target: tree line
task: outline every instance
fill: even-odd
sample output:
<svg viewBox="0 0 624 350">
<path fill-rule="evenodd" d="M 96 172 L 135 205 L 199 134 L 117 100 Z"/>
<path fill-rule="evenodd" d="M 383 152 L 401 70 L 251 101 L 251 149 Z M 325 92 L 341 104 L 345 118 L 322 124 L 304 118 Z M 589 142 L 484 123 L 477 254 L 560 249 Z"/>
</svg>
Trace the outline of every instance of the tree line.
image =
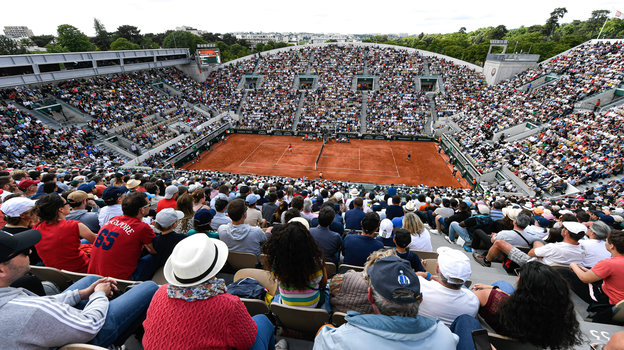
<svg viewBox="0 0 624 350">
<path fill-rule="evenodd" d="M 463 26 L 457 32 L 444 34 L 421 34 L 416 36 L 400 37 L 390 37 L 386 35 L 372 36 L 362 41 L 404 46 L 443 54 L 479 65 L 483 65 L 489 48 L 489 40 L 509 40 L 508 52 L 539 54 L 541 60 L 549 58 L 597 36 L 602 28 L 601 38 L 624 38 L 624 20 L 616 18 L 609 18 L 609 10 L 594 10 L 586 21 L 574 20 L 569 23 L 560 23 L 567 12 L 567 8 L 555 8 L 543 25 L 536 25 L 508 30 L 505 25 L 481 28 L 468 33 Z M 95 36 L 89 37 L 71 24 L 63 24 L 58 26 L 56 35 L 40 35 L 25 39 L 18 43 L 4 36 L 0 36 L 0 55 L 27 53 L 26 47 L 34 45 L 47 48 L 47 52 L 71 52 L 173 48 L 188 48 L 193 54 L 199 44 L 216 44 L 220 51 L 222 63 L 251 54 L 288 46 L 290 44 L 270 42 L 266 44 L 259 43 L 253 46 L 246 40 L 236 38 L 233 34 L 207 33 L 196 35 L 186 31 L 175 31 L 169 30 L 163 33 L 150 33 L 142 34 L 138 27 L 130 25 L 119 26 L 115 32 L 108 32 L 100 20 L 94 19 Z"/>
<path fill-rule="evenodd" d="M 504 25 L 482 28 L 469 32 L 463 27 L 456 32 L 445 34 L 421 34 L 417 36 L 391 38 L 385 35 L 374 36 L 362 41 L 404 46 L 443 54 L 482 66 L 485 62 L 489 47 L 489 40 L 509 40 L 508 53 L 523 53 L 540 54 L 540 61 L 549 58 L 591 39 L 596 39 L 601 29 L 604 25 L 600 38 L 619 39 L 624 37 L 624 20 L 616 18 L 609 18 L 609 10 L 598 10 L 592 11 L 590 18 L 584 21 L 576 20 L 566 24 L 560 22 L 567 12 L 567 8 L 556 8 L 550 14 L 543 25 L 536 25 L 508 30 Z M 501 48 L 493 48 L 493 53 L 500 53 Z"/>
</svg>

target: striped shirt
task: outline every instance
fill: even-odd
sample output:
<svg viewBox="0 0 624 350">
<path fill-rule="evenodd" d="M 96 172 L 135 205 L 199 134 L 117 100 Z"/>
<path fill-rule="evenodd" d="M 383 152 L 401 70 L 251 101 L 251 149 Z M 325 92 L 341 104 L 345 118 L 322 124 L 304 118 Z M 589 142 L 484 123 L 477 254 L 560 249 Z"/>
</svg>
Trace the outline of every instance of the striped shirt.
<svg viewBox="0 0 624 350">
<path fill-rule="evenodd" d="M 279 291 L 281 296 L 281 303 L 291 306 L 316 307 L 320 299 L 320 293 L 319 284 L 323 276 L 323 270 L 321 268 L 311 276 L 309 285 L 307 289 L 299 289 L 286 287 L 278 280 Z"/>
</svg>

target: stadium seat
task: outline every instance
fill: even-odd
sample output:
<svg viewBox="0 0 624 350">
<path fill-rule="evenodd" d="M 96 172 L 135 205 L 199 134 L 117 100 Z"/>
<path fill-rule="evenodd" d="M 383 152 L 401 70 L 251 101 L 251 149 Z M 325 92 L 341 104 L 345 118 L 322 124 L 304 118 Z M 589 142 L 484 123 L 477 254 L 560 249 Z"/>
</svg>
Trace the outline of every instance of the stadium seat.
<svg viewBox="0 0 624 350">
<path fill-rule="evenodd" d="M 63 346 L 58 350 L 105 350 L 107 349 L 99 346 L 88 344 L 74 343 Z"/>
<path fill-rule="evenodd" d="M 327 277 L 328 279 L 335 275 L 337 270 L 336 266 L 334 263 L 330 262 L 325 262 L 325 266 Z"/>
<path fill-rule="evenodd" d="M 414 250 L 413 252 L 417 254 L 421 260 L 430 259 L 436 259 L 436 261 L 438 257 L 438 253 L 437 252 L 433 252 L 423 251 Z"/>
<path fill-rule="evenodd" d="M 94 276 L 92 275 L 83 273 L 79 273 L 66 270 L 61 270 L 62 273 L 67 276 L 67 278 L 71 279 L 72 283 L 76 282 L 81 279 L 88 276 Z M 95 275 L 96 276 L 101 278 L 101 276 Z"/>
<path fill-rule="evenodd" d="M 229 251 L 227 262 L 236 270 L 247 268 L 256 268 L 258 265 L 258 259 L 255 254 L 251 253 L 245 253 Z"/>
<path fill-rule="evenodd" d="M 492 346 L 498 350 L 536 350 L 541 348 L 532 344 L 528 343 L 522 343 L 515 339 L 500 335 L 492 332 L 488 332 L 488 337 Z"/>
<path fill-rule="evenodd" d="M 250 277 L 254 279 L 259 282 L 262 286 L 266 288 L 270 294 L 275 295 L 277 288 L 277 284 L 274 278 L 272 273 L 268 271 L 254 268 L 245 268 L 237 271 L 234 276 L 233 280 L 236 281 L 243 278 Z"/>
<path fill-rule="evenodd" d="M 329 323 L 329 314 L 326 310 L 322 309 L 289 306 L 283 304 L 273 303 L 271 306 L 271 311 L 278 319 L 282 326 L 288 329 L 294 330 L 302 332 L 305 338 L 313 338 L 319 328 L 325 324 Z"/>
<path fill-rule="evenodd" d="M 60 291 L 63 291 L 73 283 L 72 279 L 62 271 L 58 269 L 50 267 L 38 266 L 31 265 L 30 272 L 42 281 L 48 281 L 54 283 Z"/>
<path fill-rule="evenodd" d="M 259 259 L 260 262 L 264 269 L 265 267 L 268 266 L 268 256 L 265 254 L 260 254 Z"/>
<path fill-rule="evenodd" d="M 624 300 L 623 300 L 619 302 L 612 308 L 614 309 L 614 313 L 612 317 L 612 320 L 616 322 L 621 324 L 624 323 Z"/>
<path fill-rule="evenodd" d="M 260 314 L 265 314 L 269 312 L 269 309 L 267 305 L 263 300 L 255 299 L 240 298 L 250 315 L 253 316 Z"/>
<path fill-rule="evenodd" d="M 346 264 L 341 264 L 339 268 L 338 269 L 338 273 L 344 273 L 349 270 L 361 271 L 365 270 L 363 266 L 358 266 Z"/>
<path fill-rule="evenodd" d="M 331 320 L 333 325 L 337 327 L 339 327 L 343 324 L 346 323 L 345 318 L 347 315 L 347 313 L 341 312 L 334 312 L 332 315 Z"/>
<path fill-rule="evenodd" d="M 169 283 L 165 280 L 164 275 L 164 267 L 160 267 L 155 273 L 153 277 L 152 276 L 152 281 L 159 285 L 163 285 Z"/>
<path fill-rule="evenodd" d="M 437 276 L 437 259 L 423 259 L 423 264 L 427 272 L 431 273 L 431 275 Z"/>
</svg>

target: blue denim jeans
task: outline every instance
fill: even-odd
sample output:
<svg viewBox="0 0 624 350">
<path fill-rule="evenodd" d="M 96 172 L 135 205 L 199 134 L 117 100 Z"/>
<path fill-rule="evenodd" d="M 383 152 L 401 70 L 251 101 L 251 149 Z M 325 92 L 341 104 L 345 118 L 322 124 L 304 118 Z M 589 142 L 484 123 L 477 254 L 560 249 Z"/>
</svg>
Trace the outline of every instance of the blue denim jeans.
<svg viewBox="0 0 624 350">
<path fill-rule="evenodd" d="M 457 317 L 454 321 L 449 328 L 455 334 L 459 336 L 459 341 L 456 347 L 456 350 L 474 350 L 475 348 L 474 342 L 472 336 L 472 331 L 475 330 L 482 329 L 483 328 L 477 319 L 468 315 L 464 314 Z"/>
<path fill-rule="evenodd" d="M 256 315 L 252 317 L 252 318 L 257 325 L 257 334 L 255 342 L 249 350 L 267 350 L 265 349 L 273 350 L 275 347 L 275 342 L 274 331 L 275 327 L 265 315 Z"/>
<path fill-rule="evenodd" d="M 99 333 L 89 343 L 104 347 L 108 347 L 127 329 L 146 312 L 149 305 L 154 294 L 158 289 L 158 285 L 151 281 L 146 281 L 135 286 L 116 298 L 110 301 L 105 323 Z M 86 288 L 99 279 L 97 276 L 87 276 L 71 285 L 67 290 L 78 290 Z M 82 303 L 76 306 L 81 309 L 87 303 Z"/>
<path fill-rule="evenodd" d="M 455 241 L 457 237 L 458 236 L 459 236 L 463 238 L 467 245 L 471 245 L 472 239 L 468 231 L 464 228 L 460 226 L 458 222 L 453 222 L 450 224 L 449 231 L 449 238 L 450 240 Z"/>
</svg>

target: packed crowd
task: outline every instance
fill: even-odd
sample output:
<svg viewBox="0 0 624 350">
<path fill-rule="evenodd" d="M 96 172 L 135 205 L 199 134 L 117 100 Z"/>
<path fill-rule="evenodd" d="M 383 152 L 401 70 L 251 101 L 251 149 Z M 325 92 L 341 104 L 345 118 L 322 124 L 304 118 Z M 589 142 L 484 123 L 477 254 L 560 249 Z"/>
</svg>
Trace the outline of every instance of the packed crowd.
<svg viewBox="0 0 624 350">
<path fill-rule="evenodd" d="M 4 161 L 8 161 L 24 165 L 76 166 L 85 165 L 94 165 L 103 167 L 118 166 L 124 163 L 124 160 L 114 154 L 98 148 L 91 144 L 95 136 L 86 128 L 69 127 L 55 130 L 47 127 L 34 117 L 19 110 L 11 103 L 0 102 L 0 121 L 2 125 L 2 148 L 0 152 L 0 158 Z"/>
<path fill-rule="evenodd" d="M 231 174 L 207 171 L 146 172 L 115 172 L 111 169 L 37 169 L 24 167 L 0 173 L 1 206 L 0 257 L 1 342 L 11 347 L 56 347 L 75 342 L 87 342 L 106 347 L 126 341 L 120 335 L 142 323 L 145 330 L 142 340 L 144 348 L 186 348 L 190 345 L 272 348 L 275 326 L 265 315 L 251 317 L 236 294 L 250 292 L 237 281 L 228 287 L 217 273 L 229 271 L 226 262 L 229 252 L 253 253 L 275 277 L 276 288 L 267 300 L 264 293 L 255 297 L 276 304 L 324 309 L 330 312 L 354 311 L 340 328 L 322 328 L 315 338 L 315 346 L 322 349 L 388 345 L 398 340 L 413 349 L 432 343 L 445 349 L 475 349 L 470 332 L 485 326 L 475 318 L 477 314 L 496 332 L 537 346 L 569 348 L 581 343 L 581 332 L 570 296 L 573 292 L 586 301 L 594 322 L 612 323 L 613 307 L 623 299 L 621 257 L 624 252 L 624 198 L 619 192 L 610 204 L 568 199 L 551 202 L 527 198 L 487 195 L 464 189 L 393 186 L 362 187 L 353 183 Z M 430 236 L 438 233 L 470 252 L 478 263 L 490 268 L 496 260 L 521 270 L 516 286 L 500 281 L 488 286 L 480 282 L 462 248 L 434 247 Z M 27 273 L 29 264 L 41 264 L 59 269 L 102 276 L 88 276 L 52 298 L 39 297 L 60 292 Z M 361 267 L 328 277 L 324 261 Z M 142 282 L 109 301 L 116 289 L 114 278 Z M 419 255 L 437 250 L 435 275 Z M 159 287 L 149 280 L 159 267 L 168 283 Z M 44 332 L 29 325 L 48 324 Z M 361 324 L 356 336 L 349 329 Z M 472 282 L 472 290 L 462 287 Z"/>
<path fill-rule="evenodd" d="M 613 139 L 620 136 L 621 113 L 617 110 L 604 113 L 571 113 L 575 102 L 605 90 L 619 86 L 624 78 L 623 67 L 624 46 L 620 42 L 587 44 L 541 64 L 537 68 L 528 70 L 507 81 L 488 87 L 482 85 L 482 79 L 471 79 L 467 82 L 455 82 L 453 77 L 445 78 L 445 92 L 436 95 L 436 103 L 439 109 L 443 106 L 454 106 L 453 112 L 460 112 L 454 120 L 462 129 L 462 133 L 456 136 L 461 146 L 476 162 L 477 167 L 484 173 L 509 163 L 507 158 L 500 155 L 517 153 L 514 148 L 538 151 L 537 161 L 556 175 L 554 180 L 545 175 L 531 181 L 540 188 L 552 188 L 561 179 L 569 183 L 582 183 L 600 178 L 618 166 L 618 147 L 613 147 Z M 549 123 L 548 127 L 538 138 L 528 139 L 530 146 L 510 145 L 503 147 L 488 142 L 496 133 L 524 122 L 531 122 L 537 125 Z M 524 91 L 517 90 L 532 80 L 551 73 L 561 76 L 556 82 Z M 526 176 L 531 177 L 540 169 L 523 169 Z M 576 168 L 569 165 L 579 160 L 584 164 Z M 596 174 L 581 174 L 588 169 L 594 170 Z M 436 63 L 431 62 L 432 71 L 438 71 Z M 442 74 L 449 74 L 453 70 L 444 70 Z"/>
</svg>

